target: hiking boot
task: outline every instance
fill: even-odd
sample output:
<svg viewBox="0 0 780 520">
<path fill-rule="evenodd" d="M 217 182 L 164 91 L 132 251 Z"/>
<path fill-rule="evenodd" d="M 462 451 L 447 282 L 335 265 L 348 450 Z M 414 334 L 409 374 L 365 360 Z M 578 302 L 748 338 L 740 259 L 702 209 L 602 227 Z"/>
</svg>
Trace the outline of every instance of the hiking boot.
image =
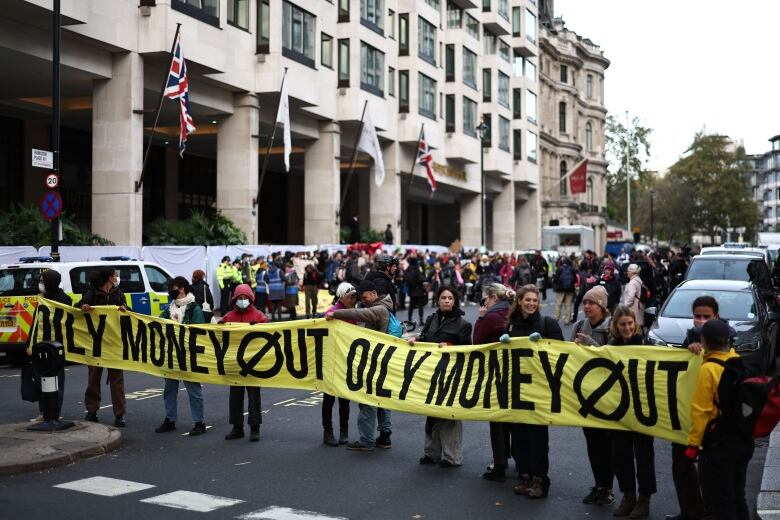
<svg viewBox="0 0 780 520">
<path fill-rule="evenodd" d="M 646 495 L 640 494 L 635 506 L 634 507 L 629 516 L 630 519 L 643 519 L 648 517 L 649 515 L 650 495 Z"/>
<path fill-rule="evenodd" d="M 483 478 L 490 481 L 499 482 L 506 482 L 505 469 L 505 465 L 494 464 L 493 469 L 487 472 L 483 473 Z"/>
<path fill-rule="evenodd" d="M 390 449 L 392 446 L 390 439 L 391 432 L 381 432 L 379 436 L 375 439 L 375 444 L 377 448 L 386 449 Z"/>
<path fill-rule="evenodd" d="M 344 427 L 345 428 L 340 428 L 340 432 L 338 442 L 339 445 L 346 445 L 348 442 L 348 428 Z"/>
<path fill-rule="evenodd" d="M 519 495 L 526 495 L 528 490 L 532 483 L 532 477 L 528 474 L 522 474 L 520 477 L 520 483 L 513 488 L 515 493 Z"/>
<path fill-rule="evenodd" d="M 190 431 L 188 435 L 191 436 L 196 436 L 201 435 L 206 433 L 206 427 L 204 422 L 196 422 L 193 427 Z"/>
<path fill-rule="evenodd" d="M 592 487 L 587 495 L 583 498 L 582 503 L 585 504 L 595 504 L 598 497 L 598 495 L 599 489 L 596 487 Z"/>
<path fill-rule="evenodd" d="M 629 516 L 637 503 L 637 498 L 635 492 L 629 492 L 624 494 L 622 499 L 617 509 L 613 513 L 613 517 L 625 517 Z"/>
<path fill-rule="evenodd" d="M 543 498 L 547 496 L 547 491 L 543 477 L 534 476 L 532 478 L 531 485 L 527 488 L 526 495 L 528 498 L 533 499 Z"/>
<path fill-rule="evenodd" d="M 260 427 L 258 426 L 253 426 L 255 427 L 250 427 L 250 434 L 249 441 L 252 442 L 259 442 L 259 435 Z"/>
<path fill-rule="evenodd" d="M 156 433 L 164 433 L 176 430 L 175 422 L 171 421 L 166 417 L 159 427 L 158 426 L 155 430 Z"/>
<path fill-rule="evenodd" d="M 598 492 L 595 504 L 603 507 L 611 505 L 614 503 L 614 494 L 612 489 L 602 488 L 598 490 Z"/>
<path fill-rule="evenodd" d="M 120 428 L 122 428 L 126 426 L 126 422 L 123 416 L 124 415 L 118 415 L 116 416 L 115 417 L 114 426 Z"/>
<path fill-rule="evenodd" d="M 329 446 L 337 447 L 339 443 L 334 436 L 332 428 L 324 429 L 323 438 L 323 443 Z"/>
<path fill-rule="evenodd" d="M 87 412 L 85 416 L 85 421 L 95 422 L 99 422 L 98 419 L 97 412 Z"/>
<path fill-rule="evenodd" d="M 225 440 L 232 440 L 241 438 L 245 437 L 244 436 L 243 426 L 233 426 L 232 430 L 227 434 L 225 436 Z"/>
<path fill-rule="evenodd" d="M 358 441 L 357 441 L 347 444 L 346 449 L 352 451 L 360 451 L 369 452 L 374 450 L 374 447 L 363 444 Z"/>
</svg>

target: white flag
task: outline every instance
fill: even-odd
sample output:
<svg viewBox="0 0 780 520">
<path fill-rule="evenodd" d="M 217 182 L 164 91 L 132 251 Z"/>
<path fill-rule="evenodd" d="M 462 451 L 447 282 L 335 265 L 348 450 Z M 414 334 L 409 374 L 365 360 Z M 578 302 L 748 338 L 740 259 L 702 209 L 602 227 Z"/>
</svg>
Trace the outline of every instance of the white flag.
<svg viewBox="0 0 780 520">
<path fill-rule="evenodd" d="M 289 114 L 289 103 L 286 79 L 286 73 L 283 82 L 275 124 L 281 123 L 284 127 L 283 142 L 284 140 L 284 152 L 285 170 L 289 173 L 290 164 L 291 144 L 290 119 Z"/>
<path fill-rule="evenodd" d="M 369 109 L 367 108 L 363 125 L 357 148 L 370 155 L 374 159 L 375 177 L 375 183 L 380 188 L 384 179 L 384 169 L 383 158 L 375 127 L 372 120 Z"/>
</svg>

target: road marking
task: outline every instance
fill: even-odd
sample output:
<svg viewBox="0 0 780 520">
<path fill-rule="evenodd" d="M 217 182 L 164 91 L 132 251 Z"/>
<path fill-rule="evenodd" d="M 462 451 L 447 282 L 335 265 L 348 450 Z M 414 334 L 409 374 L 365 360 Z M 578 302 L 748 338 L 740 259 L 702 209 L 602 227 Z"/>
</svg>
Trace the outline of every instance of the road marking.
<svg viewBox="0 0 780 520">
<path fill-rule="evenodd" d="M 101 476 L 97 476 L 56 485 L 53 487 L 83 492 L 103 496 L 112 497 L 131 493 L 156 487 L 153 485 Z"/>
<path fill-rule="evenodd" d="M 206 428 L 207 431 L 213 427 L 211 425 L 207 425 Z M 189 436 L 189 432 L 184 432 L 186 433 L 180 434 L 183 436 Z"/>
<path fill-rule="evenodd" d="M 241 520 L 349 520 L 345 517 L 341 517 L 329 516 L 315 512 L 292 509 L 292 508 L 276 506 L 271 506 L 266 508 L 236 517 Z"/>
<path fill-rule="evenodd" d="M 0 375 L 0 378 L 10 378 L 21 377 L 21 374 L 14 374 L 10 375 Z"/>
<path fill-rule="evenodd" d="M 210 512 L 218 509 L 235 505 L 244 502 L 241 500 L 233 499 L 188 491 L 181 490 L 141 500 L 141 502 L 179 509 L 200 512 Z"/>
<path fill-rule="evenodd" d="M 157 388 L 148 388 L 143 390 L 139 390 L 125 395 L 127 400 L 142 400 L 162 396 L 163 392 L 163 389 Z M 112 404 L 108 404 L 100 407 L 101 410 L 107 408 L 112 407 Z M 183 388 L 179 391 L 183 391 L 186 389 Z"/>
<path fill-rule="evenodd" d="M 274 403 L 274 406 L 280 405 L 286 403 L 293 401 L 295 401 L 295 399 L 293 398 L 276 403 Z"/>
</svg>

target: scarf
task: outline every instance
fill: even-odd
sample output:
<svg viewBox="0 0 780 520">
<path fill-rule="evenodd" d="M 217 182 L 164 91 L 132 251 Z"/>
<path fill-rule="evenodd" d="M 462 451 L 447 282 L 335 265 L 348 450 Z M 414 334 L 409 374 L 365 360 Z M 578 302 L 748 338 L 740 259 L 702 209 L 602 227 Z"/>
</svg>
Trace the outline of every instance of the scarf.
<svg viewBox="0 0 780 520">
<path fill-rule="evenodd" d="M 187 306 L 195 301 L 195 297 L 193 293 L 188 293 L 182 298 L 175 299 L 169 307 L 170 318 L 178 323 L 182 323 L 183 321 L 186 309 Z"/>
</svg>

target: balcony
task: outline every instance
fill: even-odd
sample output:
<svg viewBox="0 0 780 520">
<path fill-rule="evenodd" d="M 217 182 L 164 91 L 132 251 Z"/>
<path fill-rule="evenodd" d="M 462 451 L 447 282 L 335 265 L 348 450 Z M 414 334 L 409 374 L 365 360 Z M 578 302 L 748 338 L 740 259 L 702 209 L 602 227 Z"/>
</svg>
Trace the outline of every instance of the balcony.
<svg viewBox="0 0 780 520">
<path fill-rule="evenodd" d="M 496 6 L 494 5 L 492 10 L 488 11 L 483 11 L 481 14 L 481 21 L 485 29 L 499 36 L 511 35 L 511 23 L 509 19 L 500 14 L 496 10 Z"/>
<path fill-rule="evenodd" d="M 476 8 L 478 7 L 478 3 L 474 1 L 470 0 L 448 0 L 448 2 L 464 10 Z"/>
<path fill-rule="evenodd" d="M 456 131 L 451 133 L 447 133 L 445 137 L 445 156 L 447 160 L 457 161 L 466 164 L 478 164 L 480 160 L 480 155 L 479 140 L 474 137 L 466 135 L 460 131 Z"/>
</svg>

